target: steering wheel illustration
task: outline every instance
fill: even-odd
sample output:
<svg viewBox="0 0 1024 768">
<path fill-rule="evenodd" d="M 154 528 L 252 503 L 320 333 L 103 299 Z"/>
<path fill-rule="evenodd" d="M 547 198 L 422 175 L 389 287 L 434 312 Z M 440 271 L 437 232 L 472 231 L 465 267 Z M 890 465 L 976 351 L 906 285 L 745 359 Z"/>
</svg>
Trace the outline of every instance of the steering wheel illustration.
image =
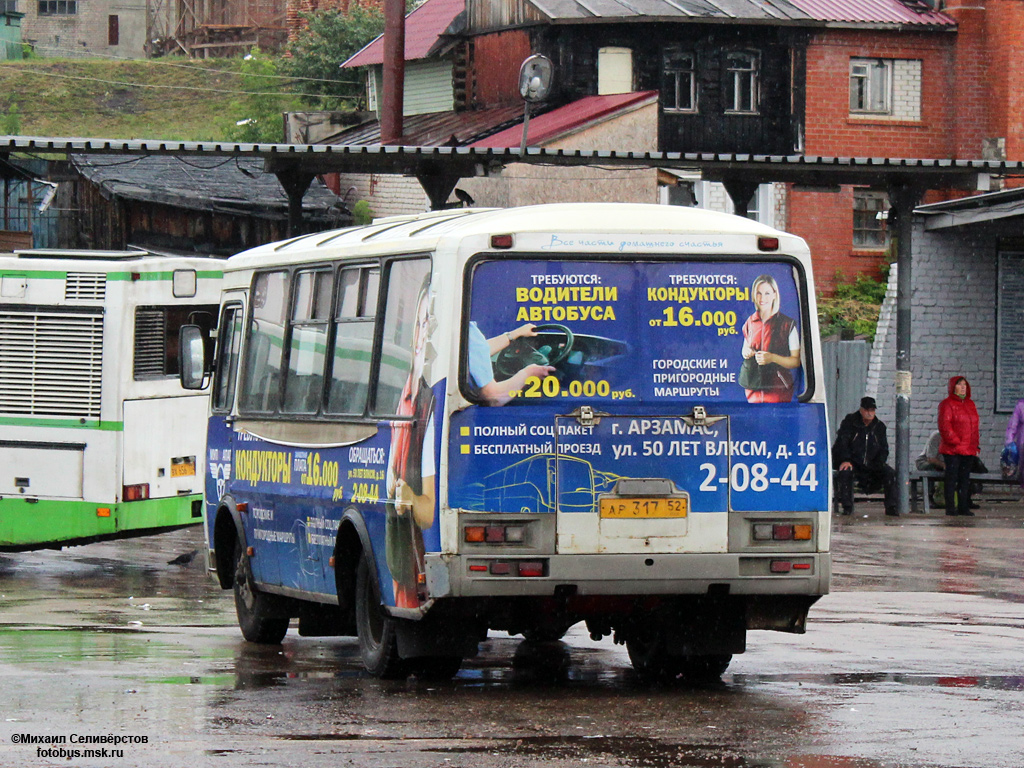
<svg viewBox="0 0 1024 768">
<path fill-rule="evenodd" d="M 567 358 L 573 348 L 574 336 L 571 330 L 563 325 L 551 323 L 537 325 L 533 328 L 538 335 L 534 337 L 521 337 L 514 340 L 506 347 L 499 352 L 494 362 L 495 375 L 503 379 L 510 378 L 528 365 L 533 364 L 555 366 Z M 561 335 L 552 338 L 553 333 Z M 546 338 L 541 338 L 542 332 Z"/>
</svg>

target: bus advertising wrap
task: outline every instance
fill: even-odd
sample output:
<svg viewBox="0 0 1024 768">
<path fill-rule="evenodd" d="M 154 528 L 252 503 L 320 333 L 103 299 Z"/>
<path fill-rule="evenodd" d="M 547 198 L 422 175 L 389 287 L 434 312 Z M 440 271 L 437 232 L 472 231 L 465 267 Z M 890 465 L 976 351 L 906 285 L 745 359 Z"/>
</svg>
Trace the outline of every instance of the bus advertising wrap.
<svg viewBox="0 0 1024 768">
<path fill-rule="evenodd" d="M 466 510 L 504 512 L 592 512 L 623 478 L 667 479 L 689 497 L 689 511 L 757 510 L 812 511 L 827 506 L 827 452 L 824 409 L 797 401 L 804 388 L 802 320 L 796 269 L 784 262 L 496 260 L 478 263 L 473 273 L 462 390 L 490 407 L 470 408 L 452 415 L 449 449 L 451 505 Z M 598 418 L 572 416 L 581 405 L 590 406 Z M 691 417 L 696 406 L 704 407 L 706 420 Z"/>
</svg>

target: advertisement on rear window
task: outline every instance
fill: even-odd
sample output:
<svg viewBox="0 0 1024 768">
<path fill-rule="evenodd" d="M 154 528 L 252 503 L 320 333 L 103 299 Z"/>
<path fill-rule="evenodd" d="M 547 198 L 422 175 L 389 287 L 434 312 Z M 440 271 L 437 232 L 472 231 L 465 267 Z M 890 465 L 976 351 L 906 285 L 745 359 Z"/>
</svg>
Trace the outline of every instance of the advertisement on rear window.
<svg viewBox="0 0 1024 768">
<path fill-rule="evenodd" d="M 798 402 L 805 385 L 802 315 L 796 269 L 783 261 L 482 261 L 473 269 L 465 342 L 462 390 L 480 406 L 452 414 L 449 497 L 452 506 L 480 511 L 618 514 L 638 492 L 652 500 L 641 516 L 745 510 L 815 510 L 827 506 L 827 450 L 824 407 Z M 589 421 L 579 413 L 584 405 L 598 418 Z M 697 406 L 705 409 L 705 421 L 692 418 Z"/>
<path fill-rule="evenodd" d="M 526 405 L 583 399 L 589 402 L 669 402 L 684 399 L 762 403 L 793 402 L 804 389 L 801 316 L 795 270 L 786 263 L 536 261 L 483 261 L 473 269 L 464 392 L 485 405 Z"/>
</svg>

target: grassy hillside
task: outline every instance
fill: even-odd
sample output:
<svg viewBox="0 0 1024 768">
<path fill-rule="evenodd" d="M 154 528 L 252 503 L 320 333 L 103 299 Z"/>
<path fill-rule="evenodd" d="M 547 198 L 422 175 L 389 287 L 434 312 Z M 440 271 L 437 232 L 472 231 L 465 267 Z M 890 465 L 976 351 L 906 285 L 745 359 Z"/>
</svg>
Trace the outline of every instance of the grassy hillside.
<svg viewBox="0 0 1024 768">
<path fill-rule="evenodd" d="M 17 62 L 0 62 L 0 114 L 6 113 L 16 104 L 20 124 L 17 132 L 23 135 L 93 137 L 131 139 L 224 140 L 235 120 L 246 115 L 244 108 L 237 106 L 243 89 L 253 90 L 251 83 L 244 84 L 238 73 L 241 63 L 240 59 L 199 61 L 173 58 L 150 61 L 122 61 L 33 59 Z M 259 91 L 283 91 L 282 80 L 274 79 Z"/>
</svg>

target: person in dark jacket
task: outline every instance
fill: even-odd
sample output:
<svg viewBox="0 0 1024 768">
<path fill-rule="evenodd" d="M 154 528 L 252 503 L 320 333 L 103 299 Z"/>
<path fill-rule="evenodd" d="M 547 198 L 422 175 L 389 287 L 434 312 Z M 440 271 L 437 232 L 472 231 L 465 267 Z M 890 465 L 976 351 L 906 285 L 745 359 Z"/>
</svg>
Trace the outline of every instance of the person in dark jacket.
<svg viewBox="0 0 1024 768">
<path fill-rule="evenodd" d="M 945 487 L 946 515 L 974 516 L 971 510 L 971 488 L 970 473 L 974 467 L 979 453 L 979 416 L 971 395 L 970 385 L 964 376 L 952 376 L 948 383 L 948 397 L 940 403 L 938 413 L 938 425 L 941 438 L 940 449 L 945 465 Z"/>
<path fill-rule="evenodd" d="M 889 451 L 885 423 L 876 418 L 876 400 L 871 397 L 862 397 L 858 411 L 848 414 L 841 422 L 833 449 L 833 465 L 838 470 L 837 491 L 844 515 L 852 514 L 853 507 L 853 489 L 854 481 L 870 493 L 881 487 L 884 491 L 885 514 L 893 516 L 898 515 L 896 503 L 896 486 L 895 471 L 886 463 Z"/>
</svg>

